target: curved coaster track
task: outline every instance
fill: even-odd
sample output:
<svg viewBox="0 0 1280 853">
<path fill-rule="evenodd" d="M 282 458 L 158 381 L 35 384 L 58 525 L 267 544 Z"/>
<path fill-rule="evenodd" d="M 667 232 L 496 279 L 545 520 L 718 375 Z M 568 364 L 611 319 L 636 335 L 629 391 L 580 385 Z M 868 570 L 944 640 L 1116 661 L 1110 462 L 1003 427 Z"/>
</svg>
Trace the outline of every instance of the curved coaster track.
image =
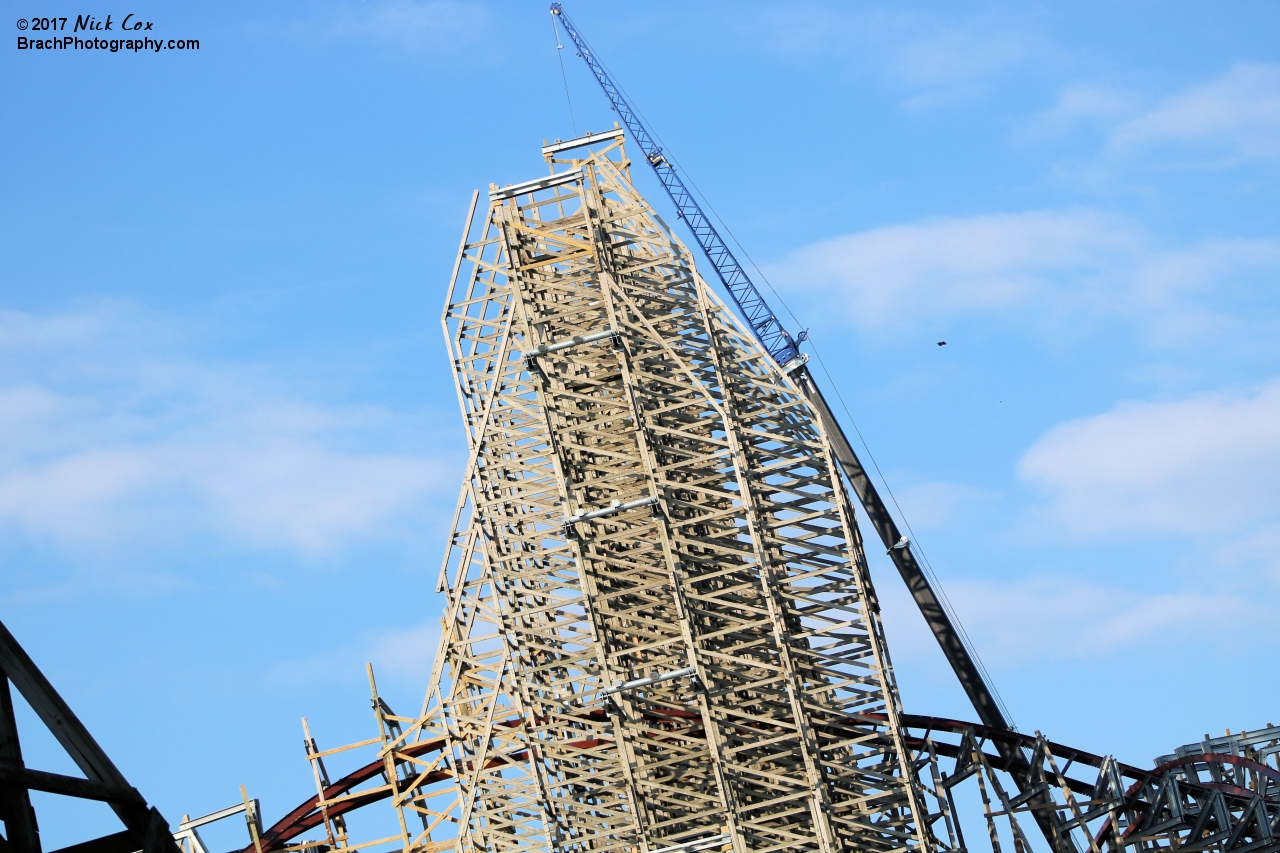
<svg viewBox="0 0 1280 853">
<path fill-rule="evenodd" d="M 932 843 L 939 850 L 967 850 L 958 802 L 967 786 L 982 800 L 981 818 L 971 827 L 998 852 L 1010 841 L 1018 852 L 1034 848 L 1025 831 L 1031 810 L 1027 796 L 1009 797 L 1013 768 L 994 747 L 998 742 L 1013 748 L 1020 757 L 1025 772 L 1051 797 L 1058 850 L 1092 851 L 1113 850 L 1263 851 L 1276 849 L 1280 833 L 1280 726 L 1185 746 L 1149 771 L 1047 740 L 1037 732 L 1035 737 L 954 720 L 905 714 L 901 717 L 920 788 L 931 798 Z M 395 758 L 395 785 L 388 783 L 384 758 L 375 759 L 331 783 L 272 825 L 260 838 L 263 853 L 324 847 L 328 845 L 296 841 L 311 830 L 342 825 L 344 816 L 372 804 L 396 799 L 402 804 L 450 797 L 453 775 L 437 761 L 445 746 L 442 738 L 389 746 Z M 527 760 L 524 754 L 489 758 L 493 766 Z M 251 843 L 241 853 L 256 853 Z M 452 841 L 435 849 L 451 849 Z M 503 721 L 513 728 L 519 721 Z"/>
</svg>

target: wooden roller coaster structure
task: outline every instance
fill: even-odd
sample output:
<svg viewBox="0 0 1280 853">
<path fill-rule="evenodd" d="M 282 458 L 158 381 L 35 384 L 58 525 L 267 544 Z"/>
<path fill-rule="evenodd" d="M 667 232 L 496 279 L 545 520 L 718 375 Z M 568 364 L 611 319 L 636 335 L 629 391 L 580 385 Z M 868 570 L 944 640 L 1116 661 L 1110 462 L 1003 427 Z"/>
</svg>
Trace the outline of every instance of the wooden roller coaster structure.
<svg viewBox="0 0 1280 853">
<path fill-rule="evenodd" d="M 437 590 L 445 596 L 440 639 L 424 703 L 414 717 L 393 713 L 368 669 L 376 737 L 322 750 L 303 719 L 305 750 L 317 792 L 268 828 L 243 787 L 240 803 L 172 827 L 122 776 L 6 629 L 0 633 L 0 853 L 42 853 L 31 791 L 103 801 L 115 811 L 123 830 L 54 853 L 210 853 L 199 829 L 242 815 L 251 839 L 239 853 L 710 853 L 1040 853 L 1280 853 L 1280 726 L 1180 746 L 1147 770 L 1013 730 L 970 649 L 912 553 L 806 366 L 799 344 L 772 312 L 668 158 L 558 3 L 551 10 L 601 86 L 624 126 L 543 147 L 548 174 L 520 184 L 490 187 L 485 212 L 473 195 L 442 318 L 470 453 Z M 857 518 L 859 507 L 907 586 L 980 719 L 976 723 L 907 714 L 901 704 Z M 700 276 L 691 253 L 634 187 L 625 143 L 629 132 L 738 313 Z M 14 684 L 85 776 L 70 777 L 24 766 L 9 684 Z M 355 765 L 334 779 L 331 763 Z"/>
<path fill-rule="evenodd" d="M 622 126 L 543 147 L 547 176 L 490 190 L 487 213 L 477 219 L 474 196 L 442 318 L 471 454 L 437 591 L 447 594 L 442 633 L 425 702 L 418 717 L 396 716 L 370 681 L 380 736 L 357 746 L 377 750 L 376 759 L 331 782 L 324 760 L 355 746 L 324 751 L 305 733 L 317 794 L 260 835 L 242 853 L 296 853 L 382 848 L 413 853 L 804 851 L 811 853 L 968 853 L 974 843 L 995 853 L 1138 851 L 1280 851 L 1280 728 L 1183 747 L 1149 771 L 1014 731 L 971 650 L 913 554 L 808 369 L 799 344 L 773 312 L 650 130 L 559 3 L 550 10 L 608 99 Z M 856 515 L 859 506 L 906 584 L 974 708 L 979 724 L 903 713 Z M 629 133 L 737 313 L 699 276 L 692 254 L 635 190 L 624 144 Z M 355 841 L 347 818 L 376 802 L 390 803 L 396 833 Z M 982 813 L 985 833 L 966 837 L 961 815 Z"/>
<path fill-rule="evenodd" d="M 441 638 L 425 703 L 417 716 L 397 716 L 370 681 L 378 737 L 325 751 L 305 732 L 317 793 L 257 836 L 241 853 L 322 853 L 335 850 L 472 851 L 884 851 L 1101 853 L 1105 851 L 1278 851 L 1280 843 L 1280 727 L 1184 746 L 1149 771 L 999 726 L 911 715 L 901 709 L 844 467 L 828 422 L 790 365 L 780 365 L 699 276 L 690 253 L 633 188 L 622 129 L 544 146 L 548 176 L 491 190 L 485 214 L 473 196 L 443 318 L 471 454 L 438 587 L 446 598 Z M 393 817 L 391 834 L 357 839 L 348 821 L 378 803 Z M 325 764 L 362 750 L 374 757 L 336 780 Z"/>
</svg>

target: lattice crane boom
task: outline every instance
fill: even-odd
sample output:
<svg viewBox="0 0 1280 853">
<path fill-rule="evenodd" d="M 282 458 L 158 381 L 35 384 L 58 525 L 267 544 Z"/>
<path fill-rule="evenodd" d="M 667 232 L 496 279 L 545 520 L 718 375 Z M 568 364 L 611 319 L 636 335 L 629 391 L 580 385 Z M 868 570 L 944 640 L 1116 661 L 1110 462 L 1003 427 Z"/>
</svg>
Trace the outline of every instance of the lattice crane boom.
<svg viewBox="0 0 1280 853">
<path fill-rule="evenodd" d="M 766 350 L 779 365 L 786 365 L 800 355 L 798 345 L 806 337 L 803 333 L 796 339 L 787 331 L 685 184 L 672 164 L 602 64 L 598 60 L 559 3 L 552 3 L 550 12 L 558 17 L 567 34 L 601 86 L 623 124 L 631 134 L 676 207 L 678 213 L 711 263 L 719 279 Z"/>
<path fill-rule="evenodd" d="M 868 516 L 984 725 L 1008 730 L 1012 728 L 951 619 L 925 575 L 870 478 L 800 354 L 797 346 L 807 335 L 793 336 L 787 331 L 717 231 L 637 113 L 558 2 L 549 7 L 597 80 L 618 116 L 640 148 L 724 286 L 764 348 L 809 398 L 832 439 L 834 452 Z"/>
</svg>

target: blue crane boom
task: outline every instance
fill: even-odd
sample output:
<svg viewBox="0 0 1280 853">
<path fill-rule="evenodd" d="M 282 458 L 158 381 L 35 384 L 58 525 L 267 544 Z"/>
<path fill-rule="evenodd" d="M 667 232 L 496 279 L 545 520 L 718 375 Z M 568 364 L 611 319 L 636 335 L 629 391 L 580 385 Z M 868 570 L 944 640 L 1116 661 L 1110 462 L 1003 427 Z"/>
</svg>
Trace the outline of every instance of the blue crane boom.
<svg viewBox="0 0 1280 853">
<path fill-rule="evenodd" d="M 807 335 L 793 338 L 782 325 L 684 183 L 652 135 L 557 1 L 550 8 L 590 69 L 625 126 L 655 172 L 730 295 L 764 347 L 808 399 L 830 439 L 834 455 L 941 648 L 983 723 L 1000 730 L 1012 727 L 965 642 L 913 554 L 909 540 L 902 535 L 803 359 L 798 360 L 798 345 Z M 1048 819 L 1037 813 L 1037 821 L 1049 837 Z"/>
<path fill-rule="evenodd" d="M 717 275 L 765 349 L 779 365 L 786 365 L 799 355 L 798 342 L 784 327 L 687 187 L 674 167 L 603 66 L 598 60 L 559 3 L 552 3 L 551 9 L 604 91 L 623 124 L 631 134 L 675 205 L 679 217 L 683 219 L 715 270 Z"/>
<path fill-rule="evenodd" d="M 684 220 L 762 345 L 808 399 L 827 434 L 833 454 L 866 513 L 983 724 L 998 729 L 1011 729 L 1011 723 L 948 611 L 938 597 L 914 555 L 909 540 L 902 535 L 833 412 L 796 347 L 807 335 L 793 338 L 779 321 L 643 123 L 557 1 L 550 10 L 558 19 L 675 204 L 680 218 Z M 1033 810 L 1033 815 L 1051 849 L 1058 849 L 1060 833 L 1046 793 L 1035 789 L 1023 755 L 1010 747 L 998 745 L 997 749 L 1010 768 L 1017 786 Z"/>
</svg>

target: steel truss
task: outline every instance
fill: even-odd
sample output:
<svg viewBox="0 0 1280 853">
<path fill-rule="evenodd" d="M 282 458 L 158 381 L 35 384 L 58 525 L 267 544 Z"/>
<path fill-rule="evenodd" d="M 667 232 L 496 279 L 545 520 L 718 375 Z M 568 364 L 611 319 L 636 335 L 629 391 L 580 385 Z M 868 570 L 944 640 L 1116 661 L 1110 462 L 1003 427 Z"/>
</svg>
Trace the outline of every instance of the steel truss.
<svg viewBox="0 0 1280 853">
<path fill-rule="evenodd" d="M 1037 809 L 1048 813 L 1053 831 L 1052 848 L 1063 853 L 1149 851 L 1280 851 L 1280 726 L 1206 743 L 1209 748 L 1186 747 L 1148 771 L 1049 741 L 1037 731 L 1035 737 L 953 720 L 905 715 L 907 740 L 922 791 L 930 804 L 931 833 L 938 851 L 967 851 L 956 791 L 974 787 L 981 802 L 987 842 L 994 853 L 1002 853 L 1002 845 L 1012 843 L 1015 853 L 1028 853 L 1033 847 L 1019 817 L 1029 820 Z M 1016 775 L 1028 782 L 1024 793 L 1009 795 Z"/>
<path fill-rule="evenodd" d="M 52 852 L 61 853 L 180 853 L 163 816 L 131 785 L 6 627 L 0 622 L 0 828 L 0 853 L 41 853 L 42 847 L 36 811 L 31 798 L 31 791 L 106 803 L 113 810 L 125 829 Z M 81 772 L 83 778 L 29 768 L 24 760 L 10 683 L 18 690 L 33 712 Z"/>
</svg>

